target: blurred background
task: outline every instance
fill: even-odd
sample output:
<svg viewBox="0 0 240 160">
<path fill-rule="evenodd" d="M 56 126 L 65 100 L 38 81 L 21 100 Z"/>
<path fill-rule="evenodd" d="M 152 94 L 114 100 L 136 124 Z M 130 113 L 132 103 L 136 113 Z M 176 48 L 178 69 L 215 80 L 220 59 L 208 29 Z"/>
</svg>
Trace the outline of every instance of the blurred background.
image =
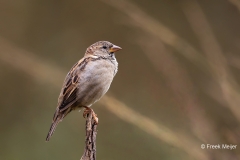
<svg viewBox="0 0 240 160">
<path fill-rule="evenodd" d="M 121 51 L 116 54 L 119 64 L 119 71 L 115 78 L 107 95 L 93 106 L 94 111 L 98 114 L 99 120 L 97 142 L 97 159 L 132 160 L 213 160 L 240 159 L 240 90 L 239 86 L 240 54 L 240 0 L 152 0 L 148 1 L 138 0 L 63 1 L 21 0 L 16 1 L 8 0 L 1 0 L 0 7 L 0 105 L 1 144 L 0 160 L 26 160 L 30 159 L 39 160 L 45 159 L 72 160 L 80 159 L 84 149 L 85 129 L 85 121 L 80 112 L 71 112 L 58 127 L 49 143 L 45 142 L 45 138 L 48 132 L 56 106 L 61 87 L 66 74 L 70 69 L 84 54 L 87 47 L 100 40 L 106 40 L 122 47 Z M 238 145 L 236 149 L 201 149 L 201 144 L 227 144 Z"/>
</svg>

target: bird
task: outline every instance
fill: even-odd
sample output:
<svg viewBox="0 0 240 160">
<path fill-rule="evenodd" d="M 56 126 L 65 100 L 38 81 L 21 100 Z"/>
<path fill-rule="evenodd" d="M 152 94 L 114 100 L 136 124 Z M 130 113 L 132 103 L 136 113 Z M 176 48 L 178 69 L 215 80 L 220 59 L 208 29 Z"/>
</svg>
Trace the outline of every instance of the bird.
<svg viewBox="0 0 240 160">
<path fill-rule="evenodd" d="M 121 50 L 122 48 L 107 41 L 98 41 L 87 48 L 83 58 L 78 61 L 70 70 L 66 76 L 59 96 L 56 111 L 55 111 L 50 129 L 46 138 L 46 141 L 49 141 L 55 130 L 59 122 L 61 122 L 67 114 L 76 109 L 80 110 L 85 108 L 84 117 L 87 112 L 92 111 L 95 118 L 96 123 L 99 123 L 95 113 L 90 108 L 93 104 L 101 98 L 108 90 L 118 70 L 118 63 L 115 56 L 115 52 Z"/>
</svg>

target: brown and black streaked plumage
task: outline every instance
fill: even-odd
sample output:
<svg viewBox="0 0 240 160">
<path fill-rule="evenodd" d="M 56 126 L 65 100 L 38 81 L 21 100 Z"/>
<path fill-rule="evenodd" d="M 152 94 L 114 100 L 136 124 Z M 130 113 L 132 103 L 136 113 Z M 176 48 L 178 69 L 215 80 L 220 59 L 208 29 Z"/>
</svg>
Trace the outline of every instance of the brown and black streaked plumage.
<svg viewBox="0 0 240 160">
<path fill-rule="evenodd" d="M 76 63 L 71 69 L 67 75 L 63 84 L 62 89 L 59 96 L 58 103 L 49 132 L 47 136 L 46 141 L 50 141 L 49 140 L 56 128 L 59 122 L 69 113 L 73 110 L 78 109 L 85 107 L 89 107 L 98 100 L 107 92 L 114 77 L 117 72 L 118 68 L 118 64 L 115 57 L 115 52 L 121 49 L 121 48 L 107 41 L 99 41 L 88 47 L 83 58 Z"/>
</svg>

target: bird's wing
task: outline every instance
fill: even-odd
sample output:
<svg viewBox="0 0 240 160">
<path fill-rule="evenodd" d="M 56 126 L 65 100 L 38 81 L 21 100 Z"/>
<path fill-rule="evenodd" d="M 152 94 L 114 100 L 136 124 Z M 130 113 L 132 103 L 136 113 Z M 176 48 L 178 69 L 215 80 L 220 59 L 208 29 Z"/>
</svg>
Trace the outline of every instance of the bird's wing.
<svg viewBox="0 0 240 160">
<path fill-rule="evenodd" d="M 74 65 L 71 69 L 67 75 L 63 84 L 61 92 L 59 96 L 58 103 L 58 108 L 60 112 L 64 111 L 65 110 L 69 107 L 76 102 L 77 98 L 78 86 L 78 82 L 80 78 L 81 75 L 77 72 L 76 68 L 77 69 L 83 60 L 82 58 L 81 60 Z"/>
<path fill-rule="evenodd" d="M 71 106 L 74 102 L 76 102 L 78 87 L 77 85 L 79 78 L 79 76 L 78 75 L 74 75 L 68 74 L 66 78 L 61 92 L 59 98 L 58 103 L 58 107 L 60 111 L 62 111 L 66 109 Z"/>
<path fill-rule="evenodd" d="M 86 57 L 88 58 L 83 58 L 74 65 L 69 72 L 66 77 L 58 100 L 58 107 L 57 107 L 59 110 L 61 112 L 65 110 L 75 103 L 77 100 L 77 94 L 80 86 L 78 84 L 80 79 L 81 73 L 85 68 L 87 64 L 92 58 L 93 57 Z"/>
<path fill-rule="evenodd" d="M 69 84 L 65 86 L 59 98 L 59 103 L 60 101 L 58 108 L 59 106 L 59 110 L 62 111 L 69 107 L 70 106 L 75 102 L 77 97 L 76 97 L 78 89 L 76 82 L 73 81 L 74 78 L 75 80 L 77 76 L 69 78 Z"/>
</svg>

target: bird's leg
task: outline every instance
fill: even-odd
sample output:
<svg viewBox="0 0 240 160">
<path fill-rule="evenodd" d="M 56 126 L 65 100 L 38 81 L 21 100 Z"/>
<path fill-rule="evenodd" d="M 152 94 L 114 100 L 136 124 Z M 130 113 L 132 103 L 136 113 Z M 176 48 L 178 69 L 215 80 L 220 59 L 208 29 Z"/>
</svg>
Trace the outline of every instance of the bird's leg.
<svg viewBox="0 0 240 160">
<path fill-rule="evenodd" d="M 86 118 L 89 113 L 92 113 L 92 115 L 94 119 L 94 120 L 96 123 L 97 125 L 98 123 L 98 118 L 96 113 L 95 115 L 95 112 L 89 107 L 84 106 L 85 109 L 83 113 L 83 117 Z"/>
<path fill-rule="evenodd" d="M 84 107 L 85 109 L 83 112 L 83 116 L 85 119 L 90 112 L 91 114 L 91 109 L 88 107 Z"/>
</svg>

